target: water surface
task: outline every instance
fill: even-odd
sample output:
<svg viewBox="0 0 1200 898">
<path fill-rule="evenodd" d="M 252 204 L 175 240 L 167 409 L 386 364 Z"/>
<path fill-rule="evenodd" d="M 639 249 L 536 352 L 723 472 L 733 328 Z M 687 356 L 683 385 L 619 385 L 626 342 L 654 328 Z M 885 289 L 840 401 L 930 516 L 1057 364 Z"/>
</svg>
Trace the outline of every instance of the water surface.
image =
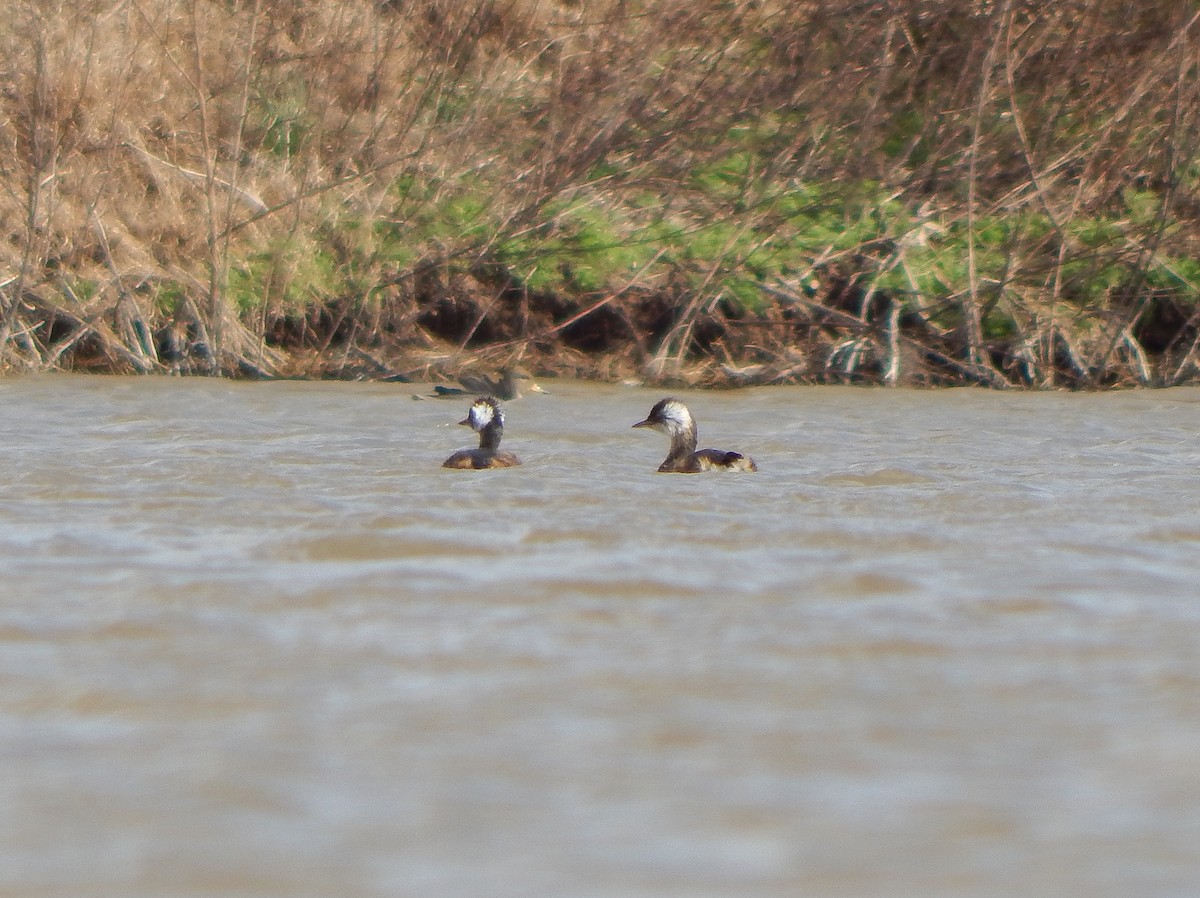
<svg viewBox="0 0 1200 898">
<path fill-rule="evenodd" d="M 0 381 L 0 418 L 7 461 L 0 514 L 0 894 L 84 896 L 719 896 L 1195 896 L 1200 874 L 1200 390 L 1085 395 L 794 387 L 683 395 L 701 424 L 701 444 L 753 454 L 758 475 L 656 476 L 666 438 L 631 428 L 662 392 L 568 383 L 509 405 L 505 446 L 526 460 L 517 470 L 445 472 L 439 461 L 471 440 L 463 401 L 412 402 L 408 385 L 50 377 Z"/>
</svg>

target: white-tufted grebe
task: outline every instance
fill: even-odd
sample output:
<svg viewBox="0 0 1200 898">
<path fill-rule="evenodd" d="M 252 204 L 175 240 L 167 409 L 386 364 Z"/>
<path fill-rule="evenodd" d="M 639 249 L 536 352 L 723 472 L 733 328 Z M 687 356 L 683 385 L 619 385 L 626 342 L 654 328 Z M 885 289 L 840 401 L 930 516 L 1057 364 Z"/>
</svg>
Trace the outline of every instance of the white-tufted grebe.
<svg viewBox="0 0 1200 898">
<path fill-rule="evenodd" d="M 453 398 L 471 393 L 492 396 L 504 401 L 512 401 L 522 397 L 522 385 L 531 392 L 538 393 L 545 392 L 525 369 L 519 366 L 503 368 L 498 379 L 494 379 L 486 375 L 462 375 L 458 378 L 463 388 L 448 387 L 440 385 L 434 386 L 434 397 L 439 398 Z"/>
<path fill-rule="evenodd" d="M 711 470 L 749 472 L 757 472 L 757 466 L 753 459 L 738 452 L 711 449 L 697 450 L 697 431 L 695 421 L 687 408 L 680 400 L 665 397 L 655 405 L 645 420 L 632 425 L 636 428 L 647 427 L 667 434 L 671 439 L 671 447 L 666 459 L 657 470 L 662 473 L 697 473 Z"/>
<path fill-rule="evenodd" d="M 498 451 L 503 431 L 504 419 L 503 412 L 495 398 L 488 396 L 476 399 L 470 408 L 467 418 L 458 424 L 470 427 L 480 435 L 480 444 L 478 449 L 462 449 L 451 455 L 443 464 L 444 468 L 465 469 L 503 468 L 521 465 L 520 460 L 512 453 Z"/>
</svg>

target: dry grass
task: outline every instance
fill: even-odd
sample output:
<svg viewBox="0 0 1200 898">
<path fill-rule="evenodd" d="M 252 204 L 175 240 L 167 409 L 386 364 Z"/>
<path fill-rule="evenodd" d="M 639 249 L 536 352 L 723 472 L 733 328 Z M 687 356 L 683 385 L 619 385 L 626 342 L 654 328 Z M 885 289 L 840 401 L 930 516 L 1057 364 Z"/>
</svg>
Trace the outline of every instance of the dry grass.
<svg viewBox="0 0 1200 898">
<path fill-rule="evenodd" d="M 1180 382 L 1196 376 L 1200 165 L 1200 12 L 1180 2 L 961 0 L 724 3 L 518 0 L 340 0 L 336 2 L 156 0 L 13 0 L 0 33 L 0 274 L 3 294 L 0 346 L 7 367 L 272 372 L 284 363 L 281 349 L 395 360 L 407 350 L 440 356 L 493 343 L 497 353 L 559 355 L 578 367 L 611 374 L 614 352 L 641 370 L 673 377 L 700 364 L 710 380 L 846 377 L 969 379 L 994 384 Z M 559 237 L 577 222 L 602 223 L 623 261 L 585 279 L 589 259 L 574 259 Z M 756 280 L 770 288 L 756 304 L 735 287 Z M 816 196 L 821 209 L 787 204 L 799 194 Z"/>
</svg>

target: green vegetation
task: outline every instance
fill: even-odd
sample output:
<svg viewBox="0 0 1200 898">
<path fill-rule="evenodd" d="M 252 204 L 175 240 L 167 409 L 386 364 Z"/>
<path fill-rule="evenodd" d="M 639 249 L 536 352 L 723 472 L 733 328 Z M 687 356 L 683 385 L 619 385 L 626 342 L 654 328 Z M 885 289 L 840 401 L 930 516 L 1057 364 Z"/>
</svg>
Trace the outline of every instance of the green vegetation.
<svg viewBox="0 0 1200 898">
<path fill-rule="evenodd" d="M 818 2 L 630 3 L 512 2 L 247 4 L 168 3 L 56 5 L 22 0 L 0 32 L 0 60 L 16 80 L 0 100 L 5 122 L 0 199 L 0 347 L 10 369 L 97 365 L 115 370 L 290 371 L 284 352 L 356 348 L 391 368 L 421 369 L 421 354 L 503 346 L 553 368 L 558 354 L 579 349 L 597 358 L 596 373 L 630 370 L 665 379 L 703 368 L 702 382 L 720 382 L 723 366 L 764 380 L 854 378 L 1010 385 L 1177 383 L 1196 378 L 1200 348 L 1200 19 L 1187 3 L 1072 0 L 1044 8 L 968 1 L 854 4 L 838 10 Z M 140 333 L 191 335 L 170 364 Z M 340 373 L 327 353 L 318 372 Z"/>
</svg>

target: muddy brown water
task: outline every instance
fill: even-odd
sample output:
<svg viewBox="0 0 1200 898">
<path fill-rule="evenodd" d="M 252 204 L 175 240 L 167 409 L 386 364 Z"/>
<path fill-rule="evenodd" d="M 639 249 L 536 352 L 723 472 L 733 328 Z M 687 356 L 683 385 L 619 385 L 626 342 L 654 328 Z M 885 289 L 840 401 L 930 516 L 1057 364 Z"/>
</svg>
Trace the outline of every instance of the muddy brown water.
<svg viewBox="0 0 1200 898">
<path fill-rule="evenodd" d="M 440 460 L 469 441 L 463 401 L 412 402 L 408 385 L 62 377 L 0 380 L 5 473 L 0 498 L 0 893 L 47 896 L 789 896 L 1195 896 L 1200 878 L 1200 390 L 1082 395 L 791 387 L 683 395 L 700 422 L 702 444 L 754 454 L 758 475 L 656 476 L 666 438 L 632 428 L 662 391 L 551 381 L 548 394 L 509 404 L 505 446 L 524 458 L 523 468 L 481 473 L 440 470 Z"/>
</svg>

